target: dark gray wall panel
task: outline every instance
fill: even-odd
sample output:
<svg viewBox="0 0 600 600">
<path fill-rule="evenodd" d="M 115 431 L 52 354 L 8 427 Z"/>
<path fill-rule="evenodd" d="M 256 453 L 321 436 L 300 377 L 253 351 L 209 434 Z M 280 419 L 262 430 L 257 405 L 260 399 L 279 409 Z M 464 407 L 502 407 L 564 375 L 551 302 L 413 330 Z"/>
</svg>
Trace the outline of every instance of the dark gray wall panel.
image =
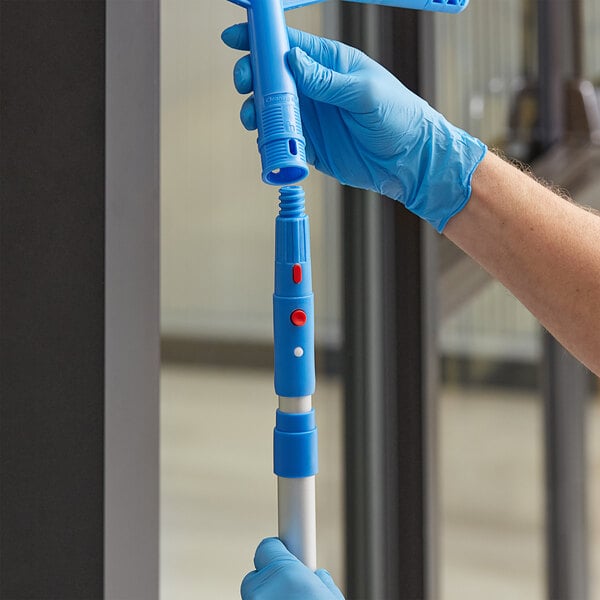
<svg viewBox="0 0 600 600">
<path fill-rule="evenodd" d="M 104 82 L 105 55 L 104 2 L 2 2 L 0 6 L 0 534 L 0 598 L 91 599 L 102 597 L 103 582 L 104 286 Z"/>
</svg>

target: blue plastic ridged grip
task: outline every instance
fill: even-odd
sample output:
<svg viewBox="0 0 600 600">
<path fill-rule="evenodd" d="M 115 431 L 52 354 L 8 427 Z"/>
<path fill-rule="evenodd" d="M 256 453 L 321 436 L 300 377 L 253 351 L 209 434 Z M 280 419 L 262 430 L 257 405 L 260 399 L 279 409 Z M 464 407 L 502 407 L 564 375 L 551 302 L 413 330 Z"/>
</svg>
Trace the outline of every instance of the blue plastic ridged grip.
<svg viewBox="0 0 600 600">
<path fill-rule="evenodd" d="M 280 212 L 276 220 L 275 277 L 275 290 L 273 298 L 274 344 L 274 367 L 275 391 L 280 397 L 300 397 L 313 395 L 315 388 L 314 344 L 314 299 L 312 289 L 309 231 L 309 222 L 304 210 L 305 196 L 301 187 L 291 186 L 280 189 Z M 294 323 L 294 316 L 298 312 L 307 318 L 303 324 Z"/>
<path fill-rule="evenodd" d="M 296 84 L 286 62 L 286 55 L 290 49 L 285 16 L 281 0 L 249 0 L 248 17 L 255 104 L 259 137 L 258 144 L 262 160 L 262 178 L 265 183 L 273 185 L 288 185 L 302 181 L 308 174 L 305 151 L 305 140 L 303 136 Z"/>
<path fill-rule="evenodd" d="M 285 413 L 278 410 L 276 417 L 276 426 L 274 432 L 274 472 L 278 477 L 293 478 L 303 478 L 313 476 L 318 473 L 318 436 L 315 421 L 315 414 L 314 409 L 307 413 Z"/>
</svg>

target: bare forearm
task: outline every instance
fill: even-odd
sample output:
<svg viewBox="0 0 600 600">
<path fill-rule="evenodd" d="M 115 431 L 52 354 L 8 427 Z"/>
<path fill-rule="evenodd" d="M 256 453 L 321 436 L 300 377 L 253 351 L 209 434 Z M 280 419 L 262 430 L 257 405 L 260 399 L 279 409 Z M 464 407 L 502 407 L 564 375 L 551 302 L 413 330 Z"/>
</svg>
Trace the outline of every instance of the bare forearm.
<svg viewBox="0 0 600 600">
<path fill-rule="evenodd" d="M 600 368 L 600 217 L 563 199 L 489 152 L 473 176 L 473 195 L 466 208 L 451 220 L 444 231 L 445 235 L 465 251 L 508 288 L 566 348 L 599 376 Z"/>
</svg>

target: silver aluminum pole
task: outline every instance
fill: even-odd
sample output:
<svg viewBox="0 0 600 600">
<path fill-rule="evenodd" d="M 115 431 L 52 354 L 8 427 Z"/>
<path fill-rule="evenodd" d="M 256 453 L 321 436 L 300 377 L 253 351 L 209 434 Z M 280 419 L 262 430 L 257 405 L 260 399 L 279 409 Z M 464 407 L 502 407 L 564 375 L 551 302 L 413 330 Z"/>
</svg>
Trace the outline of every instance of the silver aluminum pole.
<svg viewBox="0 0 600 600">
<path fill-rule="evenodd" d="M 278 530 L 280 538 L 291 553 L 312 570 L 316 570 L 317 566 L 316 533 L 316 509 L 315 476 L 301 478 L 292 478 L 278 477 Z M 279 397 L 279 411 L 286 413 L 309 413 L 312 409 L 312 396 L 296 398 Z"/>
</svg>

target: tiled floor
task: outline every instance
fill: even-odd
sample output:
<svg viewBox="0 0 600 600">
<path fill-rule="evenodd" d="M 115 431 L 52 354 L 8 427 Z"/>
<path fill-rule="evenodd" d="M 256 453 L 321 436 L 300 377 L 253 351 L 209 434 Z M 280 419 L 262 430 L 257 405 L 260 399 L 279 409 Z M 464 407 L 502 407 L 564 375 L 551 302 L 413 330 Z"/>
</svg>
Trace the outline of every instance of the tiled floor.
<svg viewBox="0 0 600 600">
<path fill-rule="evenodd" d="M 276 534 L 275 503 L 275 482 L 271 472 L 271 440 L 275 401 L 270 374 L 264 372 L 166 367 L 162 375 L 161 600 L 211 599 L 224 600 L 239 598 L 239 583 L 251 566 L 254 547 L 263 536 Z M 444 600 L 534 600 L 543 598 L 543 499 L 541 417 L 539 402 L 529 394 L 447 390 L 441 403 L 440 424 L 441 497 L 441 595 Z M 315 400 L 320 431 L 320 472 L 318 482 L 319 562 L 342 582 L 342 498 L 340 382 L 321 378 Z M 590 507 L 600 507 L 600 408 L 596 401 L 590 412 Z M 589 528 L 593 535 L 592 569 L 595 591 L 600 595 L 597 583 L 600 572 L 600 515 L 598 510 Z"/>
</svg>

